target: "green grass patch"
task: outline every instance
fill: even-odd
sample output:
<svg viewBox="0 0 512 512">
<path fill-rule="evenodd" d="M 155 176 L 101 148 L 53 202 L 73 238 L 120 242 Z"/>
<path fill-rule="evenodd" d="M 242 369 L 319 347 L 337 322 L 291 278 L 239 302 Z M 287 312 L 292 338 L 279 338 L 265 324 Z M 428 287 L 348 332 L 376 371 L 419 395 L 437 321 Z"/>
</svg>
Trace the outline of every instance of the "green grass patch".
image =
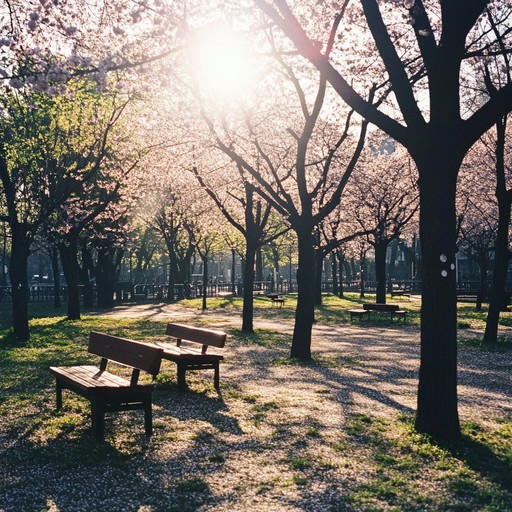
<svg viewBox="0 0 512 512">
<path fill-rule="evenodd" d="M 390 507 L 397 510 L 460 510 L 469 511 L 473 510 L 500 511 L 509 509 L 511 504 L 512 446 L 512 422 L 508 421 L 494 431 L 489 431 L 476 422 L 462 424 L 463 435 L 460 441 L 449 443 L 438 443 L 429 437 L 414 432 L 412 418 L 404 415 L 399 422 L 354 413 L 348 423 L 347 434 L 370 449 L 374 464 L 368 469 L 374 474 L 370 481 L 360 486 L 351 493 L 350 500 L 355 507 L 367 510 L 384 510 Z M 343 442 L 339 451 L 346 453 L 347 445 Z"/>
</svg>

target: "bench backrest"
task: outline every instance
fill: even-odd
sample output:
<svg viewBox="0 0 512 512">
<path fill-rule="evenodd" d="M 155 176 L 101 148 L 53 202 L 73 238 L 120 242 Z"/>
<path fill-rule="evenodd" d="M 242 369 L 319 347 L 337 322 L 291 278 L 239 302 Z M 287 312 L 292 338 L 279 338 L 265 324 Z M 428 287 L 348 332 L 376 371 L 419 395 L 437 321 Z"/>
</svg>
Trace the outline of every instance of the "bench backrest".
<svg viewBox="0 0 512 512">
<path fill-rule="evenodd" d="M 224 347 L 227 335 L 226 333 L 221 331 L 196 327 L 180 324 L 171 323 L 167 325 L 166 334 L 174 338 L 178 341 L 178 347 L 182 341 L 187 341 L 197 343 L 203 345 L 203 351 L 206 351 L 206 346 L 214 346 L 220 348 Z"/>
<path fill-rule="evenodd" d="M 373 311 L 377 311 L 394 312 L 399 310 L 401 308 L 397 305 L 392 304 L 370 303 L 364 303 L 363 305 L 363 309 Z"/>
<path fill-rule="evenodd" d="M 110 360 L 139 370 L 146 371 L 154 377 L 159 373 L 163 353 L 163 349 L 152 345 L 132 340 L 97 332 L 90 332 L 89 341 L 88 352 L 100 356 L 102 359 L 101 369 L 106 369 L 106 360 Z"/>
</svg>

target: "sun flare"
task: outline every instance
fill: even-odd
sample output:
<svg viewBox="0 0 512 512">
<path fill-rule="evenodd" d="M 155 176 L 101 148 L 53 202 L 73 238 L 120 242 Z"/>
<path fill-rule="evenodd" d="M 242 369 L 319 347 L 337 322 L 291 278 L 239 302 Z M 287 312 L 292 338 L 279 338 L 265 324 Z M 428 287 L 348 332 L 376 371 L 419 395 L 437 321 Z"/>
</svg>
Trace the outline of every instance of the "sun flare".
<svg viewBox="0 0 512 512">
<path fill-rule="evenodd" d="M 249 50 L 243 38 L 224 24 L 216 25 L 195 33 L 191 43 L 191 62 L 193 74 L 201 90 L 219 101 L 238 99 L 249 89 L 254 76 L 254 63 Z"/>
</svg>

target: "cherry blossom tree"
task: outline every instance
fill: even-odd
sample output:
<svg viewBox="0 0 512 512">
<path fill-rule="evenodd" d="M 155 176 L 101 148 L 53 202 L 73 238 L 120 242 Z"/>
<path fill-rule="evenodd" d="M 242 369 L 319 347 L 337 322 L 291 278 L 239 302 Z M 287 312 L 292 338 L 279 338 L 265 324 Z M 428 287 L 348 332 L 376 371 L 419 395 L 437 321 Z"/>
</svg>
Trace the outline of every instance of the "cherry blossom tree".
<svg viewBox="0 0 512 512">
<path fill-rule="evenodd" d="M 205 190 L 229 223 L 243 236 L 245 243 L 243 278 L 243 286 L 244 294 L 243 298 L 242 327 L 242 332 L 254 332 L 254 300 L 253 296 L 256 258 L 257 251 L 265 245 L 270 243 L 290 229 L 282 223 L 272 222 L 272 205 L 267 203 L 265 206 L 257 196 L 255 186 L 245 178 L 242 168 L 234 180 L 229 180 L 229 189 L 227 190 L 218 184 L 212 185 L 212 176 L 210 172 L 208 178 L 201 173 L 198 168 L 194 166 L 194 173 L 199 183 Z"/>
<path fill-rule="evenodd" d="M 9 224 L 11 239 L 10 277 L 12 282 L 13 322 L 14 335 L 21 341 L 28 340 L 28 302 L 27 261 L 33 243 L 39 232 L 67 202 L 83 193 L 83 189 L 97 179 L 100 167 L 107 154 L 107 143 L 110 131 L 123 112 L 115 109 L 110 111 L 110 117 L 98 114 L 105 106 L 95 92 L 90 92 L 86 86 L 77 85 L 75 97 L 65 96 L 52 98 L 36 92 L 31 93 L 13 92 L 2 97 L 4 109 L 9 113 L 2 120 L 2 136 L 0 154 L 0 178 L 8 212 L 1 219 Z"/>
<path fill-rule="evenodd" d="M 408 159 L 399 154 L 365 154 L 365 162 L 353 176 L 346 192 L 353 206 L 354 219 L 361 230 L 366 232 L 366 238 L 368 242 L 374 249 L 377 286 L 376 299 L 377 303 L 385 303 L 387 284 L 386 259 L 388 248 L 393 241 L 399 240 L 408 224 L 415 216 L 418 209 L 418 196 L 416 186 L 417 176 Z M 386 168 L 386 174 L 382 173 L 381 168 Z"/>
<path fill-rule="evenodd" d="M 509 79 L 495 85 L 496 91 L 487 101 L 477 92 L 483 88 L 470 82 L 472 65 L 483 65 L 490 54 L 502 60 L 509 47 L 511 7 L 508 3 L 490 0 L 440 0 L 436 1 L 406 0 L 402 3 L 371 0 L 352 2 L 297 5 L 294 12 L 285 0 L 254 0 L 260 9 L 282 30 L 301 54 L 315 65 L 345 101 L 368 120 L 406 147 L 418 167 L 421 209 L 420 228 L 423 297 L 422 306 L 421 357 L 417 412 L 415 426 L 418 431 L 445 438 L 458 438 L 460 434 L 457 400 L 457 345 L 455 280 L 456 216 L 455 201 L 457 176 L 464 157 L 471 146 L 504 115 L 512 109 L 512 84 Z M 363 96 L 370 83 L 385 83 L 389 86 L 381 102 L 371 103 Z M 370 55 L 372 60 L 365 61 L 365 73 L 360 73 L 361 61 Z M 472 96 L 471 109 L 463 111 L 461 101 L 466 105 Z M 350 37 L 357 37 L 358 43 L 353 45 Z M 333 52 L 330 43 L 338 41 Z M 309 20 L 318 22 L 313 28 Z"/>
<path fill-rule="evenodd" d="M 246 115 L 242 123 L 230 127 L 222 121 L 217 124 L 203 111 L 203 116 L 214 138 L 215 146 L 228 156 L 245 175 L 245 179 L 263 199 L 285 218 L 297 236 L 299 257 L 297 277 L 298 285 L 298 300 L 291 351 L 291 357 L 306 360 L 311 358 L 311 334 L 314 318 L 315 260 L 313 233 L 315 227 L 337 206 L 349 176 L 352 172 L 363 149 L 367 123 L 362 121 L 355 136 L 350 132 L 352 115 L 347 114 L 344 127 L 338 134 L 332 123 L 321 116 L 328 94 L 326 79 L 320 78 L 313 87 L 311 77 L 301 77 L 295 73 L 290 64 L 278 56 L 275 52 L 281 72 L 286 76 L 288 86 L 283 86 L 287 98 L 293 93 L 297 106 L 288 107 L 291 119 L 284 121 L 276 115 L 276 131 L 272 133 L 268 112 L 263 110 L 253 116 Z M 272 105 L 270 113 L 276 113 L 276 105 Z"/>
</svg>

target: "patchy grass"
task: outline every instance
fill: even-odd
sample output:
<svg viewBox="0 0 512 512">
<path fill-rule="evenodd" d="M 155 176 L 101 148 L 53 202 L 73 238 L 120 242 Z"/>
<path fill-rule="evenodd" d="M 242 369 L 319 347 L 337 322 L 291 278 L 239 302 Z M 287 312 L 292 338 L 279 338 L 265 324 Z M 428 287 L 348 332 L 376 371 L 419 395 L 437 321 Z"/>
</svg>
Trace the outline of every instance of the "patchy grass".
<svg viewBox="0 0 512 512">
<path fill-rule="evenodd" d="M 511 421 L 492 432 L 486 430 L 477 423 L 463 423 L 463 437 L 459 442 L 444 444 L 437 443 L 427 436 L 418 434 L 413 430 L 411 417 L 404 416 L 395 422 L 370 416 L 354 415 L 347 431 L 348 435 L 366 446 L 371 463 L 372 480 L 355 487 L 348 498 L 358 510 L 384 510 L 390 506 L 397 510 L 457 510 L 470 512 L 474 510 L 499 511 L 508 510 L 512 503 L 511 498 L 512 452 Z"/>
<path fill-rule="evenodd" d="M 249 336 L 236 329 L 229 330 L 229 346 L 232 356 L 226 359 L 221 377 L 222 396 L 214 392 L 211 378 L 191 373 L 188 394 L 177 391 L 175 365 L 165 364 L 157 382 L 154 400 L 154 437 L 146 440 L 140 410 L 107 416 L 107 443 L 97 444 L 91 431 L 89 402 L 65 391 L 63 411 L 54 411 L 54 382 L 46 367 L 97 361 L 85 352 L 90 329 L 148 341 L 162 336 L 165 321 L 84 314 L 82 321 L 68 321 L 60 315 L 42 311 L 31 320 L 31 341 L 24 346 L 12 343 L 4 323 L 0 332 L 0 507 L 7 512 L 22 510 L 155 510 L 183 511 L 208 510 L 409 511 L 503 511 L 512 509 L 512 421 L 510 417 L 488 417 L 462 423 L 462 440 L 443 444 L 414 431 L 412 416 L 395 409 L 387 415 L 368 406 L 364 411 L 358 394 L 386 393 L 387 381 L 380 375 L 365 388 L 356 386 L 350 378 L 370 370 L 362 351 L 341 349 L 315 353 L 313 362 L 306 364 L 288 358 L 290 336 L 277 330 L 259 329 Z M 489 356 L 509 357 L 511 341 L 507 338 L 495 348 L 480 347 Z M 479 343 L 469 338 L 461 343 L 461 350 L 480 358 Z M 367 339 L 357 347 L 370 350 L 372 341 Z M 335 297 L 325 308 L 337 308 Z M 269 316 L 282 314 L 269 308 Z"/>
</svg>

